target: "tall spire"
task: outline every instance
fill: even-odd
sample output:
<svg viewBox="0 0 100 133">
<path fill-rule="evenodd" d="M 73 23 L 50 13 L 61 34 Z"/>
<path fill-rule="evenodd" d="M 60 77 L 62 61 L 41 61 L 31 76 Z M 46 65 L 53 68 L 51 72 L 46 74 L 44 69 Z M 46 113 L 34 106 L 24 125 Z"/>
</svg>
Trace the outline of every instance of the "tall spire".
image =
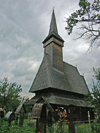
<svg viewBox="0 0 100 133">
<path fill-rule="evenodd" d="M 64 40 L 62 39 L 58 33 L 58 31 L 56 21 L 54 10 L 55 9 L 53 9 L 51 21 L 50 26 L 49 32 L 48 36 L 44 39 L 43 44 L 48 41 L 51 37 L 55 37 L 56 38 L 62 42 L 64 42 Z M 44 47 L 45 47 L 45 46 L 44 45 Z"/>
<path fill-rule="evenodd" d="M 51 21 L 50 25 L 49 34 L 52 34 L 54 32 L 56 34 L 58 34 L 57 26 L 55 16 L 54 9 L 53 9 Z"/>
</svg>

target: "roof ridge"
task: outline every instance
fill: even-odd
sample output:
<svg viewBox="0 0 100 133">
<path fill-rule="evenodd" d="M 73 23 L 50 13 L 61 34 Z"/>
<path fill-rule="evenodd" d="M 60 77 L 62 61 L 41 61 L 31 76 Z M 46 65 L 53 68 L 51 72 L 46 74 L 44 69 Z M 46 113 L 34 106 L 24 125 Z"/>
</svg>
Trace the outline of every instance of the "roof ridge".
<svg viewBox="0 0 100 133">
<path fill-rule="evenodd" d="M 68 64 L 70 66 L 77 68 L 77 67 L 68 63 L 64 61 L 63 62 L 63 63 Z"/>
</svg>

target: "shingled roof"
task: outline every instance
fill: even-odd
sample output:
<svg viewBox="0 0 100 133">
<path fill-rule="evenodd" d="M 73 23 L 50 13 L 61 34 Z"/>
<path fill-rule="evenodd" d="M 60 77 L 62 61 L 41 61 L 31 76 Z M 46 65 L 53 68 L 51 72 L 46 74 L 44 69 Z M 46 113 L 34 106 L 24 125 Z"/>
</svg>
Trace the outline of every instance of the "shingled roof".
<svg viewBox="0 0 100 133">
<path fill-rule="evenodd" d="M 76 67 L 69 64 L 63 61 L 63 56 L 62 49 L 64 40 L 62 39 L 58 33 L 54 11 L 54 9 L 52 15 L 52 16 L 49 33 L 45 40 L 43 41 L 44 47 L 44 55 L 43 60 L 37 73 L 32 85 L 30 89 L 30 92 L 38 92 L 38 91 L 50 88 L 57 89 L 62 91 L 71 92 L 79 94 L 83 94 L 83 95 L 88 93 L 88 88 L 85 81 L 83 76 L 79 74 L 79 73 Z"/>
<path fill-rule="evenodd" d="M 80 94 L 86 94 L 88 93 L 88 89 L 85 81 L 83 76 L 80 75 L 76 67 L 73 66 L 67 63 L 63 62 L 64 68 L 64 72 L 60 72 L 60 71 L 52 67 L 51 63 L 50 65 L 50 60 L 49 55 L 45 54 L 43 60 L 36 76 L 32 85 L 30 89 L 30 92 L 33 92 L 49 88 L 53 88 L 66 91 L 71 92 L 77 93 Z"/>
<path fill-rule="evenodd" d="M 68 97 L 67 95 L 67 98 L 65 94 L 65 97 L 63 94 L 63 96 L 59 94 L 55 93 L 57 94 L 52 93 L 48 93 L 48 94 L 43 93 L 43 94 L 40 95 L 42 96 L 38 95 L 34 96 L 28 103 L 25 104 L 29 105 L 27 104 L 32 105 L 34 105 L 36 103 L 40 103 L 38 102 L 43 103 L 44 102 L 42 98 L 45 97 L 46 102 L 50 103 L 48 104 L 64 105 L 66 106 L 67 104 L 67 106 L 72 105 L 79 107 L 90 107 L 94 108 L 94 105 L 90 104 L 92 103 L 88 101 L 89 102 L 84 101 L 84 99 L 77 97 L 79 98 L 73 97 Z"/>
</svg>

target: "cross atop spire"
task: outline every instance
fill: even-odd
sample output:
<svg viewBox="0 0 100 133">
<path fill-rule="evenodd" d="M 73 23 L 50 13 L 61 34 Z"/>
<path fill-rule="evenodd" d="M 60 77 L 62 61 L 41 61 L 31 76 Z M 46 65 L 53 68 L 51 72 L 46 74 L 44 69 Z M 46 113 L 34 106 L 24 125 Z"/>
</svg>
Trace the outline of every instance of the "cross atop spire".
<svg viewBox="0 0 100 133">
<path fill-rule="evenodd" d="M 50 25 L 49 34 L 53 34 L 51 33 L 55 32 L 53 33 L 58 34 L 58 31 L 56 21 L 55 17 L 54 8 L 53 9 L 52 16 Z"/>
</svg>

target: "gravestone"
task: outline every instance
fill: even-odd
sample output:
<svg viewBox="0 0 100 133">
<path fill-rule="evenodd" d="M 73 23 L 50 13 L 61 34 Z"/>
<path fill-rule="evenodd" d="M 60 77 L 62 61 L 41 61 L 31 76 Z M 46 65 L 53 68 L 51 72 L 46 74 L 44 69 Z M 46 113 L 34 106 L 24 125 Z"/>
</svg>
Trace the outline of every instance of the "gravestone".
<svg viewBox="0 0 100 133">
<path fill-rule="evenodd" d="M 15 120 L 15 113 L 10 111 L 5 115 L 5 121 L 8 121 L 10 127 L 11 124 L 11 121 Z"/>
<path fill-rule="evenodd" d="M 23 126 L 24 118 L 24 113 L 26 113 L 25 107 L 24 104 L 25 100 L 22 100 L 21 103 L 17 108 L 15 112 L 15 123 L 18 124 L 18 116 L 19 118 L 19 126 L 22 127 Z"/>
<path fill-rule="evenodd" d="M 41 132 L 42 133 L 46 133 L 46 125 L 47 121 L 46 116 L 46 108 L 45 104 L 40 103 L 36 103 L 33 107 L 32 112 L 32 118 L 36 119 L 36 129 L 35 133 Z"/>
</svg>

